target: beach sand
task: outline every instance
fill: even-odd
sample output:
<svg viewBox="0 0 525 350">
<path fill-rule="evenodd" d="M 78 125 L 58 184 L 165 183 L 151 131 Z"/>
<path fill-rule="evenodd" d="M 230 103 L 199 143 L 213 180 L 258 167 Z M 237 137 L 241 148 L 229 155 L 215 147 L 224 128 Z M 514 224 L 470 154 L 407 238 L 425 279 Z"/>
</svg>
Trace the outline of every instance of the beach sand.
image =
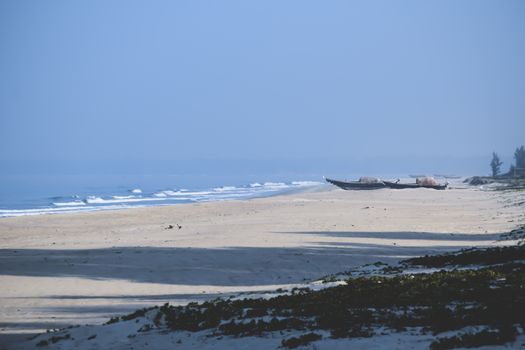
<svg viewBox="0 0 525 350">
<path fill-rule="evenodd" d="M 523 200 L 523 193 L 484 191 L 477 188 L 454 188 L 444 191 L 425 189 L 407 190 L 345 191 L 326 186 L 313 191 L 252 200 L 215 202 L 131 209 L 115 211 L 6 218 L 0 220 L 0 328 L 4 338 L 13 333 L 35 332 L 77 324 L 95 324 L 107 321 L 109 317 L 130 312 L 140 307 L 158 305 L 168 302 L 174 304 L 242 292 L 270 290 L 343 271 L 359 265 L 378 261 L 391 262 L 410 257 L 459 249 L 464 247 L 509 244 L 497 241 L 498 235 L 515 228 L 523 217 L 522 209 L 512 204 Z"/>
</svg>

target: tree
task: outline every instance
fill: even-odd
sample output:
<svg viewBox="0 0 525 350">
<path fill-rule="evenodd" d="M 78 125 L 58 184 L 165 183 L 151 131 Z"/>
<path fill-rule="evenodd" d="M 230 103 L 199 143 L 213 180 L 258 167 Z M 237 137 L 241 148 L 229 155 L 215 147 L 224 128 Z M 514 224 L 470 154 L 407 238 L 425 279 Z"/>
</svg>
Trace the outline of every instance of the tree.
<svg viewBox="0 0 525 350">
<path fill-rule="evenodd" d="M 515 160 L 515 167 L 519 169 L 521 169 L 525 168 L 525 149 L 523 145 L 515 150 L 514 156 Z"/>
<path fill-rule="evenodd" d="M 493 177 L 497 176 L 500 172 L 500 168 L 503 163 L 500 159 L 498 155 L 494 152 L 493 151 L 493 155 L 492 160 L 490 164 L 492 171 L 492 175 Z"/>
</svg>

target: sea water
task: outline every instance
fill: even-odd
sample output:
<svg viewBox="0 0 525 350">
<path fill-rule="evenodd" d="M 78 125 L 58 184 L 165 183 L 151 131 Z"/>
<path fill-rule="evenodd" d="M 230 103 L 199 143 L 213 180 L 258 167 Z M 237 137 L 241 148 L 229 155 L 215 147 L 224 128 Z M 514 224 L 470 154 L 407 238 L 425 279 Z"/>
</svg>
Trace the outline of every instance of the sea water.
<svg viewBox="0 0 525 350">
<path fill-rule="evenodd" d="M 260 175 L 238 174 L 209 175 L 204 172 L 185 175 L 163 175 L 155 174 L 137 175 L 105 174 L 101 175 L 69 174 L 34 174 L 0 175 L 0 218 L 5 217 L 123 209 L 135 207 L 156 206 L 265 197 L 306 190 L 326 185 L 322 175 L 309 173 L 301 174 L 272 174 Z M 394 181 L 399 178 L 402 183 L 412 183 L 416 181 L 407 175 L 393 174 L 386 175 L 370 174 L 379 178 Z M 330 174 L 334 178 L 342 180 L 356 180 L 360 175 Z M 442 183 L 448 182 L 456 186 L 464 179 L 448 179 L 436 177 Z"/>
<path fill-rule="evenodd" d="M 232 176 L 224 177 L 213 177 L 201 174 L 184 175 L 45 175 L 0 175 L 0 217 L 6 217 L 60 213 L 112 210 L 136 207 L 168 205 L 187 203 L 245 199 L 270 196 L 306 189 L 322 185 L 322 178 L 305 179 L 299 177 L 296 181 L 287 176 L 247 176 L 236 178 Z"/>
</svg>

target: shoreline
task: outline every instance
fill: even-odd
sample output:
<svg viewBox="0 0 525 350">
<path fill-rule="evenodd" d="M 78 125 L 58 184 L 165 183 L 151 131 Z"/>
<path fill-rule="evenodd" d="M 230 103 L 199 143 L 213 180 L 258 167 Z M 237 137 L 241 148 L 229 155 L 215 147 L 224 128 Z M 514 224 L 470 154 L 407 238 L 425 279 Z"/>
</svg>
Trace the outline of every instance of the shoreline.
<svg viewBox="0 0 525 350">
<path fill-rule="evenodd" d="M 111 316 L 162 303 L 180 304 L 239 292 L 277 289 L 346 270 L 350 267 L 378 261 L 390 262 L 431 253 L 440 253 L 471 246 L 488 246 L 508 244 L 497 240 L 499 234 L 511 231 L 522 219 L 522 212 L 507 201 L 518 201 L 520 193 L 507 194 L 481 191 L 475 188 L 461 188 L 443 191 L 421 189 L 404 191 L 388 190 L 357 192 L 328 189 L 252 199 L 142 208 L 114 211 L 5 218 L 0 221 L 2 270 L 0 274 L 0 283 L 7 287 L 0 293 L 2 333 L 33 332 L 74 324 L 106 322 Z M 169 224 L 180 224 L 182 229 L 165 229 Z"/>
<path fill-rule="evenodd" d="M 253 183 L 249 185 L 212 187 L 201 189 L 168 189 L 147 191 L 137 188 L 123 192 L 119 190 L 98 192 L 94 191 L 89 195 L 83 195 L 55 196 L 39 200 L 35 198 L 31 199 L 32 205 L 27 204 L 21 205 L 13 202 L 9 208 L 4 205 L 0 205 L 0 219 L 12 217 L 74 213 L 107 211 L 175 205 L 195 203 L 218 202 L 228 200 L 247 200 L 257 198 L 262 198 L 297 193 L 315 188 L 324 187 L 326 183 L 315 181 L 293 181 L 288 183 L 278 182 Z"/>
</svg>

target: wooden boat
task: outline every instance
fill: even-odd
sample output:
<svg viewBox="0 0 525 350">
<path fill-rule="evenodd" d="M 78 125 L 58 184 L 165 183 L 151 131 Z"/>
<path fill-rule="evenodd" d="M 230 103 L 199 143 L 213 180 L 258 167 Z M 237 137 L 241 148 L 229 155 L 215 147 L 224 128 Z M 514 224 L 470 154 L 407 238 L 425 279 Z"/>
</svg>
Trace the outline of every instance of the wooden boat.
<svg viewBox="0 0 525 350">
<path fill-rule="evenodd" d="M 429 188 L 439 190 L 443 190 L 447 188 L 448 184 L 449 183 L 447 183 L 443 185 L 421 185 L 414 183 L 406 184 L 408 183 L 391 182 L 387 181 L 383 181 L 384 185 L 388 188 L 396 189 L 400 189 L 421 188 Z"/>
<path fill-rule="evenodd" d="M 326 178 L 325 179 L 326 181 L 342 189 L 347 190 L 371 190 L 385 188 L 385 184 L 381 181 L 373 183 L 356 181 L 342 181 Z"/>
</svg>

